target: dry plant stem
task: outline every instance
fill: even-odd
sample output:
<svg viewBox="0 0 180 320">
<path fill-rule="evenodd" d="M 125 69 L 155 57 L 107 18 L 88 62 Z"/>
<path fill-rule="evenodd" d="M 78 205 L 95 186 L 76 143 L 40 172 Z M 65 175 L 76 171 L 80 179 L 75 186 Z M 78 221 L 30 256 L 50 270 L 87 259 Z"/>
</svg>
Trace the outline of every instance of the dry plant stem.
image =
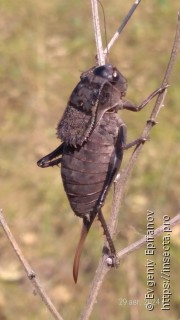
<svg viewBox="0 0 180 320">
<path fill-rule="evenodd" d="M 105 57 L 106 57 L 111 48 L 120 35 L 122 31 L 131 17 L 134 12 L 139 4 L 140 4 L 141 0 L 135 0 L 134 4 L 133 5 L 127 15 L 118 29 L 110 41 L 107 46 L 104 50 Z"/>
<path fill-rule="evenodd" d="M 125 170 L 121 173 L 120 177 L 115 186 L 115 190 L 114 195 L 112 212 L 109 229 L 112 237 L 116 231 L 117 222 L 118 218 L 118 214 L 123 195 L 125 191 L 126 184 L 139 155 L 144 144 L 139 144 L 134 150 Z M 167 68 L 164 77 L 163 81 L 161 86 L 163 87 L 167 85 L 169 81 L 172 71 L 172 69 L 176 59 L 180 40 L 180 17 L 178 13 L 178 22 L 175 36 L 171 54 Z M 151 114 L 150 118 L 145 127 L 141 137 L 148 138 L 150 132 L 155 122 L 157 116 L 160 110 L 163 105 L 164 98 L 167 90 L 159 94 Z"/>
<path fill-rule="evenodd" d="M 147 237 L 145 235 L 144 237 L 125 248 L 121 250 L 117 253 L 117 256 L 119 259 L 123 257 L 123 258 L 127 255 L 134 251 L 139 249 L 139 248 L 145 244 L 146 244 Z M 180 223 L 180 213 L 179 213 L 169 221 L 170 226 L 173 227 L 178 224 Z M 162 234 L 164 229 L 164 225 L 161 225 L 161 226 L 154 230 L 154 237 L 156 237 Z"/>
<path fill-rule="evenodd" d="M 10 230 L 4 217 L 2 211 L 2 209 L 0 209 L 0 223 L 2 226 L 4 232 L 12 247 L 21 263 L 25 270 L 29 279 L 32 283 L 35 289 L 35 291 L 41 298 L 43 302 L 49 310 L 52 315 L 54 319 L 59 320 L 63 320 L 63 319 L 60 315 L 47 295 L 41 286 L 41 285 L 38 279 L 33 271 L 31 267 L 25 258 L 16 241 Z"/>
<path fill-rule="evenodd" d="M 112 236 L 114 235 L 117 227 L 118 215 L 120 206 L 122 202 L 123 197 L 127 183 L 127 181 L 131 173 L 141 151 L 143 144 L 141 143 L 135 148 L 129 161 L 124 171 L 121 173 L 120 178 L 116 184 L 115 189 L 112 212 L 110 220 L 109 229 Z M 109 269 L 106 262 L 106 258 L 104 255 L 100 260 L 94 279 L 93 279 L 89 295 L 86 304 L 82 313 L 80 319 L 83 320 L 89 319 L 90 316 L 99 291 L 103 282 L 105 276 Z M 178 22 L 174 41 L 171 56 L 167 67 L 162 85 L 163 86 L 168 84 L 169 80 L 177 55 L 180 39 L 180 17 L 178 13 Z M 143 131 L 142 136 L 147 138 L 152 128 L 156 118 L 162 106 L 165 95 L 167 90 L 163 91 L 165 92 L 159 94 L 149 120 L 146 125 Z M 145 243 L 145 236 L 144 238 L 129 246 L 132 248 L 128 248 L 123 249 L 123 254 L 121 250 L 118 254 L 118 257 L 122 257 L 130 251 L 131 252 L 135 250 Z M 174 225 L 180 222 L 180 215 L 178 215 L 170 221 L 172 225 Z M 155 236 L 159 235 L 163 230 L 162 226 L 155 230 Z"/>
<path fill-rule="evenodd" d="M 88 320 L 90 316 L 93 309 L 93 307 L 96 301 L 98 292 L 102 284 L 102 282 L 105 276 L 110 269 L 107 265 L 105 256 L 100 259 L 100 260 L 96 273 L 95 278 L 96 276 L 96 282 L 93 281 L 93 282 L 89 296 L 84 310 L 82 314 L 81 315 L 80 320 Z M 141 247 L 146 244 L 146 235 L 139 240 L 133 243 L 127 247 L 123 249 L 118 252 L 117 257 L 122 259 L 123 258 L 127 255 L 137 250 Z M 180 213 L 179 213 L 169 221 L 169 225 L 172 227 L 180 223 Z M 163 232 L 164 225 L 161 225 L 161 226 L 154 230 L 154 237 L 160 236 Z"/>
<path fill-rule="evenodd" d="M 113 45 L 120 35 L 122 31 L 131 17 L 134 12 L 141 1 L 142 0 L 136 0 L 125 18 L 120 26 L 114 35 L 105 49 L 103 50 L 101 33 L 100 28 L 99 16 L 98 11 L 98 7 L 97 0 L 91 0 L 92 12 L 93 21 L 95 38 L 97 51 L 97 57 L 98 65 L 104 65 L 106 60 L 107 55 Z"/>
<path fill-rule="evenodd" d="M 97 50 L 97 53 L 98 65 L 104 65 L 105 63 L 105 57 L 103 51 L 102 41 L 100 27 L 98 11 L 98 7 L 97 0 L 91 0 L 92 12 L 93 21 L 94 29 L 95 38 Z"/>
</svg>

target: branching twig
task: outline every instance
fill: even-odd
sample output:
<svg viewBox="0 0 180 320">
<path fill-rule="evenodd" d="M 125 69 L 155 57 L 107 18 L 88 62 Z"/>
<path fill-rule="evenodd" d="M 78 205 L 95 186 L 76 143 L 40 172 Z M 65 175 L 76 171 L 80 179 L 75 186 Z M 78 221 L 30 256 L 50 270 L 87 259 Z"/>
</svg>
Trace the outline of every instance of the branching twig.
<svg viewBox="0 0 180 320">
<path fill-rule="evenodd" d="M 90 316 L 93 309 L 93 307 L 96 301 L 99 290 L 102 284 L 102 282 L 107 273 L 110 269 L 107 265 L 106 261 L 106 257 L 102 257 L 100 260 L 98 267 L 96 271 L 96 275 L 92 284 L 88 299 L 87 300 L 86 305 L 81 315 L 80 320 L 88 320 Z M 137 250 L 142 246 L 146 244 L 146 236 L 144 236 L 144 237 L 118 252 L 117 256 L 122 259 L 123 258 L 127 255 Z M 168 220 L 169 226 L 171 226 L 172 227 L 180 223 L 180 214 L 178 214 L 174 217 L 169 221 Z M 156 237 L 162 234 L 163 232 L 164 225 L 161 225 L 161 226 L 154 230 L 154 237 Z"/>
<path fill-rule="evenodd" d="M 143 146 L 143 144 L 139 144 L 134 150 L 130 159 L 125 169 L 122 173 L 116 185 L 115 190 L 113 201 L 112 215 L 110 221 L 109 229 L 112 235 L 115 233 L 117 225 L 118 218 L 118 214 L 128 179 L 131 173 Z M 95 276 L 93 280 L 90 292 L 84 309 L 81 315 L 81 320 L 89 319 L 91 313 L 99 291 L 102 284 L 104 278 L 109 269 L 107 266 L 106 258 L 104 255 L 100 260 Z M 162 88 L 169 83 L 169 80 L 172 70 L 176 58 L 180 40 L 180 18 L 178 13 L 178 21 L 177 28 L 172 51 L 168 66 L 165 73 L 164 79 L 162 83 Z M 163 93 L 159 94 L 149 120 L 146 125 L 142 135 L 143 137 L 148 138 L 150 131 L 155 123 L 155 120 L 162 106 L 167 89 Z M 143 239 L 130 246 L 132 248 L 125 248 L 123 251 L 118 253 L 118 257 L 122 257 L 123 255 L 133 251 L 134 246 L 135 244 L 135 250 L 141 246 L 144 242 L 144 236 Z M 179 223 L 180 219 L 179 215 L 171 220 L 171 223 L 174 223 L 175 218 L 176 224 Z M 162 227 L 155 230 L 156 236 L 162 233 Z"/>
<path fill-rule="evenodd" d="M 141 0 L 135 0 L 134 4 L 133 5 L 129 11 L 127 15 L 118 29 L 110 41 L 105 49 L 103 51 L 102 39 L 101 35 L 99 18 L 98 9 L 98 3 L 97 5 L 98 0 L 91 0 L 92 12 L 93 22 L 95 38 L 97 51 L 97 59 L 98 65 L 104 65 L 106 60 L 107 55 L 110 50 L 110 49 L 118 38 L 129 20 L 139 4 Z"/>
<path fill-rule="evenodd" d="M 114 195 L 112 212 L 110 224 L 110 231 L 112 232 L 112 236 L 115 232 L 118 218 L 117 218 L 120 206 L 125 189 L 128 178 L 130 175 L 139 155 L 143 146 L 143 144 L 139 144 L 135 149 L 127 165 L 127 166 L 120 176 L 120 178 L 117 183 L 115 187 L 115 191 Z M 169 81 L 173 66 L 176 58 L 180 40 L 180 17 L 178 13 L 178 22 L 174 41 L 170 59 L 166 70 L 162 84 L 162 88 L 163 87 L 169 83 Z M 143 131 L 142 136 L 146 138 L 148 138 L 150 132 L 152 128 L 156 118 L 163 104 L 164 98 L 165 95 L 167 90 L 163 91 L 165 92 L 160 93 L 157 99 L 153 109 L 150 117 L 150 121 L 148 121 Z"/>
<path fill-rule="evenodd" d="M 117 256 L 119 259 L 123 257 L 123 258 L 127 255 L 136 250 L 137 250 L 147 242 L 147 238 L 145 235 L 144 237 L 125 248 L 121 250 L 117 253 Z M 180 213 L 179 213 L 169 221 L 169 226 L 173 227 L 178 224 L 180 223 Z M 164 229 L 164 225 L 161 225 L 161 226 L 154 230 L 154 237 L 156 237 L 162 234 Z"/>
<path fill-rule="evenodd" d="M 46 294 L 34 272 L 29 264 L 25 258 L 16 241 L 10 230 L 4 217 L 2 211 L 2 209 L 0 209 L 0 224 L 1 224 L 5 234 L 7 237 L 12 247 L 21 263 L 25 270 L 29 279 L 32 283 L 36 291 L 39 295 L 44 303 L 47 307 L 54 318 L 54 319 L 59 320 L 63 320 L 63 319 L 58 312 L 50 299 L 47 294 Z"/>
<path fill-rule="evenodd" d="M 0 209 L 0 223 L 7 238 L 26 272 L 29 279 L 32 283 L 36 291 L 40 296 L 52 315 L 57 320 L 63 320 L 63 319 L 56 309 L 47 295 L 42 288 L 38 279 L 20 249 L 6 222 L 1 209 Z M 139 144 L 134 150 L 130 159 L 125 169 L 122 173 L 116 185 L 113 201 L 113 205 L 109 228 L 111 235 L 115 235 L 118 218 L 118 214 L 127 182 L 143 146 L 143 144 Z M 107 256 L 104 255 L 100 260 L 91 288 L 85 307 L 81 315 L 81 320 L 88 320 L 91 313 L 99 291 L 105 276 L 110 269 L 107 265 Z M 97 48 L 98 62 L 99 66 L 105 63 L 105 57 L 103 52 L 99 22 L 97 7 L 97 0 L 91 0 L 93 13 L 93 18 L 95 29 L 95 33 Z M 180 17 L 178 14 L 178 23 L 171 56 L 162 84 L 162 88 L 169 83 L 169 80 L 177 54 L 180 37 Z M 144 128 L 142 136 L 147 139 L 163 103 L 166 92 L 163 93 L 159 94 L 149 120 Z M 147 242 L 145 236 L 129 246 L 118 252 L 117 257 L 122 259 L 128 254 L 138 249 Z M 140 0 L 136 0 L 128 15 L 122 24 L 118 31 L 118 35 L 122 30 L 140 2 Z M 180 223 L 180 214 L 179 214 L 169 221 L 169 225 L 173 226 Z M 159 236 L 163 231 L 163 225 L 154 231 L 154 237 Z M 107 53 L 117 37 L 115 34 L 115 40 L 111 40 L 106 51 Z"/>
</svg>

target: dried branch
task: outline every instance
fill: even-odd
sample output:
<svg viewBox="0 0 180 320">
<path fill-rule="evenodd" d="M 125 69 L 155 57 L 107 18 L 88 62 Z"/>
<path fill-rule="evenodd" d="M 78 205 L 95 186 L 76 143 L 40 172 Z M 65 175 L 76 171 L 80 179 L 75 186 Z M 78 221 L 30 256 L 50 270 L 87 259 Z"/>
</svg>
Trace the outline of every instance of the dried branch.
<svg viewBox="0 0 180 320">
<path fill-rule="evenodd" d="M 139 249 L 141 247 L 147 242 L 147 238 L 145 235 L 144 237 L 125 248 L 121 250 L 117 253 L 117 256 L 119 259 L 123 257 L 123 258 L 127 255 L 128 255 L 132 252 Z M 169 221 L 169 225 L 172 227 L 180 223 L 180 213 L 179 213 Z M 161 225 L 161 226 L 154 230 L 154 237 L 160 236 L 163 232 L 164 228 L 164 225 Z"/>
<path fill-rule="evenodd" d="M 98 267 L 96 271 L 96 275 L 93 282 L 86 304 L 86 305 L 81 315 L 80 320 L 88 320 L 90 316 L 93 309 L 93 307 L 96 301 L 99 290 L 102 284 L 102 282 L 107 273 L 110 269 L 107 265 L 105 256 L 103 256 L 100 260 Z M 144 236 L 139 240 L 137 241 L 125 248 L 118 252 L 117 256 L 122 259 L 123 258 L 127 255 L 137 250 L 141 247 L 146 244 L 146 236 Z M 180 214 L 178 214 L 174 217 L 169 221 L 168 220 L 169 226 L 173 227 L 178 224 L 180 223 Z M 154 230 L 154 237 L 160 236 L 163 232 L 164 225 L 161 225 L 161 226 Z"/>
<path fill-rule="evenodd" d="M 98 9 L 98 3 L 97 5 L 98 0 L 91 0 L 92 12 L 93 22 L 95 39 L 96 43 L 97 53 L 97 59 L 98 65 L 104 65 L 106 60 L 107 54 L 109 53 L 110 49 L 118 38 L 134 12 L 139 4 L 140 4 L 141 0 L 135 0 L 134 4 L 133 5 L 129 11 L 127 15 L 118 29 L 110 41 L 105 49 L 103 51 L 102 39 L 101 35 L 99 18 Z"/>
<path fill-rule="evenodd" d="M 118 29 L 115 33 L 113 37 L 112 37 L 104 51 L 105 57 L 106 57 L 111 48 L 115 42 L 119 37 L 122 31 L 131 17 L 134 12 L 139 4 L 140 4 L 141 0 L 135 0 L 134 4 L 133 5 L 129 11 L 127 15 Z"/>
<path fill-rule="evenodd" d="M 32 283 L 36 291 L 39 295 L 44 303 L 47 307 L 55 320 L 63 320 L 63 319 L 56 309 L 47 295 L 42 288 L 38 278 L 25 258 L 17 243 L 8 226 L 3 215 L 2 210 L 0 210 L 0 223 L 6 236 L 27 274 L 28 278 Z M 119 210 L 127 183 L 127 182 L 143 146 L 142 142 L 135 148 L 129 161 L 125 169 L 122 173 L 116 185 L 114 195 L 112 213 L 110 221 L 109 229 L 112 235 L 114 235 L 117 227 L 118 215 Z M 82 320 L 88 319 L 91 313 L 99 291 L 105 276 L 110 269 L 107 265 L 107 256 L 104 255 L 100 260 L 91 288 L 85 307 L 80 318 Z M 96 0 L 91 0 L 92 6 L 97 48 L 98 60 L 99 65 L 105 64 L 105 59 L 102 47 L 102 43 L 100 31 L 98 12 Z M 169 79 L 176 59 L 180 38 L 180 17 L 178 14 L 178 23 L 174 42 L 170 60 L 161 86 L 163 87 L 169 83 Z M 147 138 L 155 122 L 155 120 L 163 104 L 163 102 L 166 92 L 164 92 L 159 94 L 149 120 L 146 125 L 141 136 Z M 147 242 L 145 236 L 129 246 L 118 252 L 117 257 L 122 259 L 125 256 L 138 249 Z M 127 23 L 140 1 L 136 0 L 128 15 L 122 24 L 118 31 L 118 36 Z M 168 222 L 172 226 L 177 225 L 180 221 L 180 213 Z M 154 231 L 154 237 L 159 236 L 163 231 L 163 225 Z M 111 40 L 106 50 L 108 51 L 114 42 Z"/>
<path fill-rule="evenodd" d="M 118 216 L 119 209 L 121 204 L 127 181 L 130 175 L 140 153 L 143 146 L 143 144 L 139 144 L 134 150 L 125 170 L 122 173 L 115 187 L 112 212 L 110 224 L 110 231 L 113 236 L 116 231 Z M 180 17 L 178 13 L 178 20 L 176 32 L 173 45 L 170 59 L 166 70 L 162 84 L 162 87 L 166 86 L 169 82 L 170 77 L 172 72 L 172 69 L 176 59 L 180 40 Z M 151 114 L 150 118 L 145 127 L 141 136 L 147 139 L 152 128 L 155 123 L 156 118 L 160 110 L 163 105 L 164 98 L 166 94 L 167 90 L 159 94 Z"/>
<path fill-rule="evenodd" d="M 63 319 L 58 312 L 50 299 L 42 287 L 39 280 L 29 264 L 23 254 L 9 228 L 5 219 L 3 215 L 2 209 L 0 209 L 0 223 L 6 236 L 17 256 L 25 270 L 29 279 L 33 285 L 36 291 L 36 292 L 41 298 L 43 302 L 49 310 L 53 317 L 57 320 L 63 320 Z"/>
<path fill-rule="evenodd" d="M 115 234 L 117 226 L 118 216 L 119 211 L 127 183 L 129 177 L 134 167 L 143 146 L 142 142 L 135 148 L 127 165 L 125 169 L 120 176 L 120 178 L 116 184 L 115 189 L 113 200 L 113 205 L 112 212 L 110 220 L 109 229 L 112 236 Z M 106 258 L 104 255 L 100 260 L 95 276 L 93 280 L 89 295 L 84 309 L 81 315 L 81 320 L 89 319 L 91 313 L 99 291 L 102 284 L 103 280 L 109 269 L 107 265 Z M 162 87 L 168 84 L 177 55 L 180 39 L 180 17 L 178 13 L 178 20 L 176 32 L 171 55 L 165 74 L 164 79 L 162 83 Z M 150 117 L 150 119 L 147 123 L 143 131 L 142 136 L 147 139 L 152 128 L 155 123 L 155 120 L 163 104 L 164 99 L 167 89 L 164 92 L 159 94 Z M 118 253 L 118 257 L 121 257 L 137 249 L 144 244 L 145 238 L 143 238 L 129 247 L 124 249 Z M 178 215 L 170 221 L 174 224 L 179 223 L 180 219 L 180 215 Z M 155 230 L 155 236 L 159 235 L 163 231 L 162 226 Z"/>
</svg>

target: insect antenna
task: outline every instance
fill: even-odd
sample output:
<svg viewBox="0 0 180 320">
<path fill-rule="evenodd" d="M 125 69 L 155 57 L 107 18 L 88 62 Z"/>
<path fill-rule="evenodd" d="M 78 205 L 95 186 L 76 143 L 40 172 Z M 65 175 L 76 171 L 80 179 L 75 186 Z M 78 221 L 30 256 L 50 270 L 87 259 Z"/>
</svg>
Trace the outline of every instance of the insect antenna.
<svg viewBox="0 0 180 320">
<path fill-rule="evenodd" d="M 136 9 L 139 4 L 140 4 L 141 0 L 135 0 L 134 4 L 132 6 L 127 15 L 124 19 L 117 31 L 115 33 L 106 47 L 104 51 L 105 59 L 106 57 L 109 53 L 110 49 L 118 38 L 126 25 Z"/>
</svg>

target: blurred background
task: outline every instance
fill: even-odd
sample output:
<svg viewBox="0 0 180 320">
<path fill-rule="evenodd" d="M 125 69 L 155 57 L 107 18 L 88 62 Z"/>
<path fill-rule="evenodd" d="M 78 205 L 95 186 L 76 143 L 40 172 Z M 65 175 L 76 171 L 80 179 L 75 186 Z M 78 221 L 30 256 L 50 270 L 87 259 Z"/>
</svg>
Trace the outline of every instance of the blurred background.
<svg viewBox="0 0 180 320">
<path fill-rule="evenodd" d="M 36 164 L 38 159 L 50 152 L 60 144 L 56 136 L 56 126 L 66 106 L 70 93 L 79 80 L 80 74 L 95 64 L 95 45 L 92 24 L 90 1 L 55 0 L 49 1 L 40 0 L 12 1 L 0 0 L 0 117 L 1 121 L 0 132 L 0 171 L 1 179 L 0 206 L 19 244 L 32 267 L 39 277 L 43 286 L 65 319 L 77 319 L 84 304 L 100 257 L 104 238 L 99 223 L 95 222 L 86 242 L 82 257 L 78 285 L 74 284 L 72 276 L 72 266 L 74 254 L 79 237 L 82 220 L 75 217 L 68 203 L 62 184 L 59 168 L 40 169 Z M 118 234 L 115 243 L 118 249 L 123 248 L 146 234 L 147 210 L 154 211 L 155 227 L 162 224 L 163 215 L 174 216 L 179 212 L 179 185 L 180 179 L 179 156 L 179 104 L 180 58 L 178 57 L 173 73 L 165 104 L 158 117 L 158 125 L 154 127 L 151 133 L 151 141 L 146 143 L 129 182 L 126 197 L 119 215 Z M 141 103 L 152 91 L 160 86 L 168 62 L 175 33 L 179 1 L 157 0 L 144 0 L 140 5 L 110 53 L 110 61 L 115 64 L 127 79 L 129 86 L 127 98 L 137 104 Z M 147 311 L 144 305 L 144 296 L 147 290 L 145 266 L 147 259 L 142 248 L 121 261 L 120 268 L 108 273 L 94 308 L 92 319 L 123 319 L 127 320 L 156 319 L 166 319 L 177 320 L 180 315 L 179 271 L 180 257 L 180 226 L 176 226 L 171 234 L 171 311 L 161 311 L 162 283 L 160 272 L 162 268 L 162 236 L 155 239 L 156 251 L 152 259 L 155 263 L 155 297 L 157 301 L 153 312 Z M 35 294 L 5 236 L 0 229 L 0 320 L 13 320 L 15 313 L 19 320 L 51 319 L 51 315 Z M 134 1 L 101 0 L 106 14 L 106 24 L 108 39 L 112 36 Z M 137 114 L 122 110 L 121 116 L 128 126 L 128 142 L 139 137 L 152 109 L 153 103 Z M 112 192 L 110 192 L 103 211 L 108 220 L 111 207 Z M 141 301 L 141 306 L 125 304 L 122 299 Z M 131 152 L 127 150 L 123 165 L 125 165 Z"/>
</svg>

